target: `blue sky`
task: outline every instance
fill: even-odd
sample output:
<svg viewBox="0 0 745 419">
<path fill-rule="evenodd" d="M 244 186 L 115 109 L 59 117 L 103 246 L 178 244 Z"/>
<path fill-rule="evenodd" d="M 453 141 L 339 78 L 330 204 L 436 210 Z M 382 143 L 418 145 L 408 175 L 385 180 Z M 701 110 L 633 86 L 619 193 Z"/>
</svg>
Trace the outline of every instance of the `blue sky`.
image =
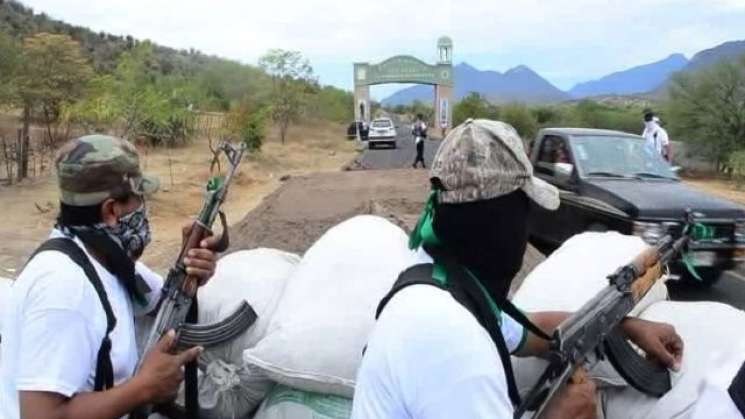
<svg viewBox="0 0 745 419">
<path fill-rule="evenodd" d="M 24 0 L 25 4 L 65 21 L 117 34 L 128 34 L 176 48 L 193 48 L 247 63 L 255 63 L 260 55 L 271 47 L 299 50 L 310 59 L 322 83 L 349 89 L 352 83 L 352 63 L 356 61 L 376 62 L 397 54 L 412 54 L 428 61 L 434 61 L 436 39 L 443 34 L 451 36 L 455 44 L 454 62 L 466 61 L 478 68 L 503 71 L 521 64 L 529 66 L 560 88 L 569 89 L 576 83 L 593 79 L 626 68 L 658 60 L 678 51 L 689 57 L 699 51 L 727 41 L 745 39 L 745 0 L 447 0 L 413 1 L 377 0 L 369 2 L 326 0 L 255 0 L 251 1 L 203 0 L 160 1 L 146 0 Z M 372 92 L 379 99 L 402 86 L 391 85 L 374 88 Z"/>
</svg>

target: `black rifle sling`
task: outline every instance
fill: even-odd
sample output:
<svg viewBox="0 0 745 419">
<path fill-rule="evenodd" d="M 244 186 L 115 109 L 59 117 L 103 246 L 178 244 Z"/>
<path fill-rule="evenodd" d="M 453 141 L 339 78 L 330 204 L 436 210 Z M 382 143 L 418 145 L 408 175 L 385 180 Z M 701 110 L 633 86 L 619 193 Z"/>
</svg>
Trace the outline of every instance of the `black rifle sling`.
<svg viewBox="0 0 745 419">
<path fill-rule="evenodd" d="M 30 260 L 39 253 L 45 251 L 57 251 L 66 255 L 83 270 L 88 280 L 94 288 L 105 311 L 107 323 L 106 333 L 103 339 L 97 355 L 97 360 L 94 384 L 94 391 L 102 391 L 112 388 L 114 384 L 114 378 L 112 362 L 110 357 L 111 345 L 110 335 L 116 324 L 116 320 L 105 290 L 103 285 L 93 265 L 85 253 L 73 240 L 66 238 L 54 238 L 46 241 L 35 251 L 29 259 Z"/>
<path fill-rule="evenodd" d="M 185 400 L 184 404 L 186 412 L 187 419 L 198 419 L 200 406 L 199 401 L 198 374 L 198 365 L 196 360 L 186 363 L 184 371 Z M 192 303 L 185 319 L 186 323 L 198 323 L 198 302 L 196 293 L 193 298 Z"/>
<path fill-rule="evenodd" d="M 735 377 L 733 381 L 728 389 L 728 392 L 743 417 L 745 417 L 745 362 L 743 364 Z"/>
<path fill-rule="evenodd" d="M 448 288 L 433 279 L 433 264 L 421 264 L 412 267 L 403 272 L 388 293 L 380 302 L 376 311 L 376 320 L 392 297 L 397 293 L 408 286 L 421 284 L 434 286 L 450 293 L 456 301 L 470 312 L 487 332 L 497 348 L 504 370 L 510 398 L 514 406 L 519 405 L 520 399 L 511 363 L 510 354 L 498 323 L 481 291 L 472 281 L 465 277 L 463 270 L 453 265 L 446 266 L 449 276 L 454 280 L 449 281 Z"/>
</svg>

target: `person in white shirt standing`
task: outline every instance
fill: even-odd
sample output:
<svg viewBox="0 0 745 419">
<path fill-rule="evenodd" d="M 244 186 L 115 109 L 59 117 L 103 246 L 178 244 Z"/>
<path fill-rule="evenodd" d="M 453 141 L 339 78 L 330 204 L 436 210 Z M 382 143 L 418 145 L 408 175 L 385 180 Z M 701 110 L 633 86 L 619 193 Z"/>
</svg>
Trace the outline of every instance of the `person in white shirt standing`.
<svg viewBox="0 0 745 419">
<path fill-rule="evenodd" d="M 151 239 L 145 199 L 158 189 L 158 180 L 141 173 L 136 149 L 127 141 L 105 135 L 88 135 L 72 141 L 61 148 L 55 161 L 60 191 L 60 214 L 50 237 L 32 256 L 14 283 L 3 315 L 2 346 L 3 358 L 0 367 L 0 416 L 4 419 L 111 419 L 123 417 L 140 405 L 168 401 L 174 397 L 183 378 L 182 365 L 197 358 L 203 348 L 196 347 L 178 353 L 173 346 L 176 337 L 171 330 L 154 350 L 147 354 L 139 372 L 133 376 L 138 357 L 135 336 L 134 316 L 152 313 L 159 303 L 163 280 L 138 260 Z M 184 261 L 188 274 L 198 277 L 203 284 L 214 273 L 216 257 L 212 249 L 217 240 L 210 238 L 188 254 Z"/>
<path fill-rule="evenodd" d="M 660 119 L 650 110 L 645 110 L 644 119 L 645 128 L 642 134 L 646 141 L 646 145 L 649 150 L 652 150 L 669 162 L 672 162 L 672 149 L 667 132 L 660 124 Z"/>
<path fill-rule="evenodd" d="M 416 169 L 418 164 L 421 164 L 422 168 L 426 168 L 424 157 L 424 141 L 427 137 L 427 128 L 426 124 L 423 120 L 424 118 L 422 114 L 417 114 L 417 118 L 412 127 L 412 134 L 415 140 L 416 156 L 412 167 Z"/>
<path fill-rule="evenodd" d="M 443 141 L 435 157 L 430 174 L 432 193 L 409 243 L 415 254 L 410 268 L 404 271 L 378 307 L 376 325 L 371 335 L 358 372 L 353 402 L 352 419 L 437 419 L 466 418 L 513 419 L 514 407 L 520 402 L 509 356 L 539 356 L 547 353 L 549 335 L 570 313 L 548 312 L 523 314 L 507 300 L 512 279 L 520 269 L 527 244 L 530 201 L 548 210 L 556 210 L 560 203 L 556 188 L 532 176 L 532 167 L 523 149 L 523 144 L 513 127 L 500 122 L 484 120 L 468 120 L 453 130 Z M 678 367 L 682 354 L 682 343 L 672 326 L 635 319 L 625 319 L 621 327 L 623 332 L 649 355 L 670 367 Z M 594 384 L 590 381 L 567 385 L 552 401 L 544 418 L 595 418 L 596 412 Z"/>
</svg>

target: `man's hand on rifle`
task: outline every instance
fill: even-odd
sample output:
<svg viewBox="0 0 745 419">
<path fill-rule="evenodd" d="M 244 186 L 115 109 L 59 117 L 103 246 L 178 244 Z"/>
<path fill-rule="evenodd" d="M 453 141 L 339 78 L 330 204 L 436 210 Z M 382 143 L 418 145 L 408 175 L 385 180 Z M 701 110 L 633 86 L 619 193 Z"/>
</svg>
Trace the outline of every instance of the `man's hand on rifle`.
<svg viewBox="0 0 745 419">
<path fill-rule="evenodd" d="M 199 286 L 206 284 L 213 275 L 216 267 L 217 253 L 212 249 L 216 248 L 220 238 L 211 235 L 200 242 L 200 248 L 190 249 L 186 255 L 183 262 L 186 267 L 187 273 L 199 279 Z M 188 238 L 193 224 L 190 222 L 182 227 L 182 235 L 184 242 Z"/>
<path fill-rule="evenodd" d="M 139 388 L 142 399 L 142 404 L 149 403 L 163 403 L 174 399 L 181 383 L 184 378 L 183 366 L 187 363 L 196 359 L 203 350 L 203 347 L 193 347 L 177 354 L 172 353 L 176 338 L 175 332 L 171 330 L 163 336 L 154 348 L 145 355 L 141 368 L 131 381 Z"/>
<path fill-rule="evenodd" d="M 656 360 L 664 366 L 675 371 L 680 370 L 684 346 L 682 339 L 677 333 L 672 325 L 644 320 L 635 318 L 628 318 L 623 321 L 622 326 L 624 332 L 628 338 L 642 349 L 646 353 L 649 358 Z"/>
</svg>

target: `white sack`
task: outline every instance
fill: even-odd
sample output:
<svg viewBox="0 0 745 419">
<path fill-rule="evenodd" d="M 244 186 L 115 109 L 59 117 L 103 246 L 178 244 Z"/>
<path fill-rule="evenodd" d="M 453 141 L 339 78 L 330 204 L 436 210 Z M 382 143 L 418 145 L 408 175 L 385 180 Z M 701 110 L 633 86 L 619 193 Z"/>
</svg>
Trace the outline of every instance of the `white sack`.
<svg viewBox="0 0 745 419">
<path fill-rule="evenodd" d="M 671 374 L 673 387 L 663 398 L 658 399 L 644 395 L 630 387 L 619 389 L 608 389 L 605 395 L 605 410 L 607 419 L 660 419 L 685 418 L 691 415 L 701 387 L 706 377 L 723 365 L 741 365 L 745 348 L 745 312 L 724 304 L 712 302 L 665 302 L 657 302 L 644 311 L 640 317 L 645 319 L 672 324 L 683 340 L 685 346 L 681 372 Z M 735 368 L 730 379 L 734 377 Z"/>
<path fill-rule="evenodd" d="M 401 229 L 383 218 L 368 215 L 355 217 L 330 229 L 308 250 L 287 284 L 265 338 L 254 347 L 244 352 L 244 361 L 267 374 L 274 381 L 302 390 L 351 397 L 353 393 L 354 379 L 362 357 L 362 353 L 375 322 L 375 310 L 380 300 L 388 292 L 399 275 L 412 262 L 412 255 L 407 246 L 407 236 Z"/>
<path fill-rule="evenodd" d="M 256 344 L 264 335 L 285 285 L 286 278 L 293 272 L 299 260 L 299 256 L 278 250 L 261 248 L 259 249 L 238 251 L 225 256 L 218 261 L 215 274 L 208 284 L 199 289 L 199 323 L 212 323 L 223 319 L 233 312 L 243 300 L 247 301 L 258 315 L 257 320 L 249 329 L 235 339 L 215 347 L 207 348 L 200 358 L 199 393 L 201 417 L 208 419 L 240 418 L 245 416 L 259 405 L 274 384 L 264 375 L 251 373 L 243 364 L 242 352 Z M 138 320 L 138 344 L 141 348 L 153 323 L 153 318 Z M 176 403 L 183 406 L 183 385 Z"/>
<path fill-rule="evenodd" d="M 516 292 L 512 300 L 515 305 L 526 312 L 539 311 L 575 311 L 609 284 L 607 277 L 620 267 L 629 263 L 649 246 L 640 237 L 624 235 L 616 232 L 588 232 L 573 236 L 530 273 Z M 636 315 L 653 302 L 668 299 L 663 277 L 649 292 L 644 300 L 637 305 L 632 315 Z"/>
<path fill-rule="evenodd" d="M 607 277 L 620 267 L 629 263 L 648 246 L 640 237 L 624 235 L 614 232 L 589 232 L 576 235 L 568 240 L 530 273 L 516 292 L 512 300 L 518 308 L 527 312 L 542 311 L 576 311 L 609 284 Z M 548 364 L 545 360 L 537 358 L 524 358 L 512 357 L 519 392 L 523 395 L 531 388 Z M 608 362 L 599 362 L 590 372 L 591 377 L 595 379 L 600 386 L 611 385 L 626 385 L 624 381 Z M 631 313 L 633 317 L 654 302 L 666 300 L 668 295 L 663 276 Z"/>
<path fill-rule="evenodd" d="M 352 400 L 344 397 L 301 391 L 281 385 L 277 385 L 264 401 L 253 419 L 347 419 L 351 416 Z"/>
</svg>

